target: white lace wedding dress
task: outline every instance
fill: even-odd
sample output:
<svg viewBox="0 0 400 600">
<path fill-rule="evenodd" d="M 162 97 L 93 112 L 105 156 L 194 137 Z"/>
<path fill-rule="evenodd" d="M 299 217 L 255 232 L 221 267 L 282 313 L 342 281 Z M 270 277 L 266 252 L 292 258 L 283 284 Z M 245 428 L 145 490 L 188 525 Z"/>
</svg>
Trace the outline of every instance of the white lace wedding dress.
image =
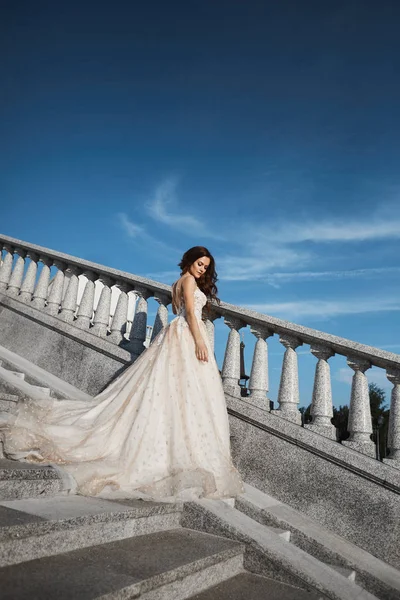
<svg viewBox="0 0 400 600">
<path fill-rule="evenodd" d="M 75 480 L 78 492 L 85 495 L 108 497 L 130 497 L 168 501 L 192 499 L 199 497 L 232 497 L 242 492 L 242 484 L 238 473 L 231 462 L 228 418 L 220 376 L 201 316 L 206 297 L 197 287 L 194 293 L 195 311 L 199 326 L 209 351 L 209 362 L 201 362 L 196 358 L 194 341 L 185 317 L 185 309 L 183 303 L 176 317 L 156 338 L 148 349 L 101 393 L 90 401 L 60 400 L 24 401 L 19 404 L 16 420 L 5 428 L 5 452 L 13 458 L 54 463 L 60 465 Z"/>
</svg>

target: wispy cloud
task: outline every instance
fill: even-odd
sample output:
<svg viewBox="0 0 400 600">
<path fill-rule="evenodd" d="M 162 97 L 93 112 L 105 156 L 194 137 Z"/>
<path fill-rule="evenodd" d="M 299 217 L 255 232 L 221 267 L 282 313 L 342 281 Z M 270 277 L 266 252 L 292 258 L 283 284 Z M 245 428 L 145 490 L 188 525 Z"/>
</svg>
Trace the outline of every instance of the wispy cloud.
<svg viewBox="0 0 400 600">
<path fill-rule="evenodd" d="M 228 281 L 248 281 L 265 280 L 270 274 L 273 269 L 278 268 L 291 267 L 295 264 L 299 266 L 306 264 L 309 260 L 310 256 L 308 252 L 298 251 L 282 246 L 277 246 L 269 248 L 264 248 L 263 252 L 257 253 L 251 248 L 245 246 L 243 248 L 245 255 L 226 255 L 219 258 L 218 263 L 219 271 L 221 275 L 221 279 Z"/>
<path fill-rule="evenodd" d="M 170 253 L 172 255 L 179 256 L 180 251 L 172 247 L 160 240 L 149 234 L 144 226 L 136 224 L 130 219 L 126 213 L 118 213 L 116 216 L 119 225 L 123 231 L 130 239 L 139 241 L 143 243 L 148 251 L 156 250 Z"/>
<path fill-rule="evenodd" d="M 221 279 L 228 281 L 264 281 L 275 288 L 286 282 L 360 278 L 370 278 L 399 273 L 400 268 L 375 268 L 333 271 L 325 270 L 311 271 L 309 266 L 325 263 L 327 245 L 360 243 L 391 239 L 400 239 L 400 218 L 395 211 L 390 214 L 382 210 L 362 219 L 335 219 L 327 220 L 293 219 L 265 222 L 255 222 L 251 214 L 240 226 L 237 231 L 227 222 L 218 223 L 213 221 L 208 222 L 190 210 L 187 203 L 180 197 L 177 177 L 172 176 L 160 182 L 155 188 L 151 198 L 144 207 L 151 219 L 169 229 L 193 236 L 218 240 L 221 252 L 218 257 L 218 271 Z M 120 224 L 131 238 L 146 235 L 146 231 L 141 225 L 131 222 L 123 212 L 120 216 Z M 233 241 L 236 250 L 231 251 Z M 227 251 L 224 255 L 224 246 Z"/>
<path fill-rule="evenodd" d="M 156 221 L 189 235 L 199 235 L 211 238 L 221 238 L 212 229 L 207 227 L 204 221 L 192 214 L 183 211 L 188 208 L 183 209 L 179 204 L 177 194 L 178 182 L 176 178 L 168 178 L 162 182 L 156 187 L 153 198 L 146 206 L 148 214 Z"/>
<path fill-rule="evenodd" d="M 144 227 L 138 225 L 131 221 L 125 213 L 118 213 L 117 216 L 118 221 L 123 230 L 130 238 L 135 238 L 145 233 Z"/>
<path fill-rule="evenodd" d="M 291 243 L 308 242 L 306 241 L 319 242 L 353 242 L 384 239 L 391 238 L 400 238 L 400 219 L 376 219 L 370 217 L 368 220 L 325 221 L 285 224 L 284 227 L 272 230 L 272 237 L 275 239 L 288 241 Z"/>
<path fill-rule="evenodd" d="M 383 267 L 381 268 L 373 268 L 333 271 L 310 271 L 288 272 L 280 272 L 268 274 L 261 278 L 273 287 L 279 288 L 281 283 L 290 283 L 296 281 L 326 281 L 346 279 L 370 279 L 384 276 L 400 274 L 400 267 Z"/>
<path fill-rule="evenodd" d="M 323 319 L 345 315 L 352 315 L 379 312 L 394 311 L 400 311 L 400 299 L 394 298 L 373 299 L 353 298 L 354 299 L 341 301 L 307 300 L 292 302 L 277 303 L 251 304 L 245 305 L 250 309 L 267 314 L 290 320 L 295 320 L 299 318 L 306 317 L 309 319 Z"/>
<path fill-rule="evenodd" d="M 265 280 L 271 285 L 277 286 L 284 281 L 338 278 L 372 277 L 387 273 L 398 273 L 400 269 L 396 268 L 386 271 L 382 269 L 360 269 L 352 271 L 319 271 L 315 273 L 305 269 L 317 260 L 322 262 L 326 244 L 348 244 L 377 241 L 385 239 L 400 239 L 400 219 L 396 217 L 391 218 L 387 216 L 378 218 L 373 215 L 364 220 L 300 221 L 271 222 L 267 224 L 249 223 L 241 225 L 241 234 L 236 241 L 244 251 L 238 256 L 225 255 L 219 262 L 222 266 L 221 278 L 233 281 Z M 299 271 L 295 273 L 272 273 L 277 269 L 293 268 L 295 266 Z"/>
</svg>

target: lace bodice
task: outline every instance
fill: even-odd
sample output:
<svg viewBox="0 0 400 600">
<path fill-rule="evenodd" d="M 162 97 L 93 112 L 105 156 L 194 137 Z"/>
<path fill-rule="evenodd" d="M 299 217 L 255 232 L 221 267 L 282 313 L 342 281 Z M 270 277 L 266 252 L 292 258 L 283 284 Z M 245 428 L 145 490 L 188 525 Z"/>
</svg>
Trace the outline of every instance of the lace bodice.
<svg viewBox="0 0 400 600">
<path fill-rule="evenodd" d="M 204 306 L 205 306 L 207 302 L 207 298 L 205 294 L 197 287 L 196 287 L 194 291 L 194 306 L 195 314 L 198 319 L 201 319 L 202 315 L 202 310 Z M 177 316 L 181 316 L 186 318 L 186 310 L 183 299 L 182 297 L 180 307 L 177 307 Z"/>
</svg>

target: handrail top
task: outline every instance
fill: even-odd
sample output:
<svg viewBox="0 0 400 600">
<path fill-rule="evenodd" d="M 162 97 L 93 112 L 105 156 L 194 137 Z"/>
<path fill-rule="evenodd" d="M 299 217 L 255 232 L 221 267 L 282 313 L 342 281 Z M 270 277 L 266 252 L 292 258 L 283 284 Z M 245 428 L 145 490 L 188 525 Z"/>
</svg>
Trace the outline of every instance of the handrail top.
<svg viewBox="0 0 400 600">
<path fill-rule="evenodd" d="M 30 243 L 14 238 L 0 234 L 0 242 L 3 246 L 8 244 L 13 247 L 31 251 L 40 256 L 58 260 L 69 265 L 78 266 L 84 272 L 85 270 L 90 271 L 108 276 L 117 282 L 122 281 L 132 284 L 138 283 L 154 292 L 161 292 L 169 297 L 171 294 L 171 286 L 157 282 L 147 278 L 109 267 L 64 253 Z"/>
<path fill-rule="evenodd" d="M 225 302 L 218 304 L 212 303 L 213 310 L 219 317 L 232 317 L 243 322 L 243 326 L 248 325 L 255 327 L 260 326 L 276 334 L 297 337 L 301 342 L 306 344 L 327 346 L 336 353 L 348 357 L 361 358 L 370 361 L 372 365 L 387 369 L 400 370 L 400 355 L 353 341 L 271 316 Z M 3 246 L 8 244 L 16 249 L 20 248 L 31 251 L 41 256 L 59 260 L 70 265 L 78 266 L 82 271 L 88 270 L 108 276 L 118 282 L 123 281 L 131 284 L 133 288 L 137 284 L 150 290 L 155 295 L 159 294 L 171 300 L 171 286 L 146 278 L 79 258 L 20 240 L 12 237 L 0 234 L 0 242 Z"/>
</svg>

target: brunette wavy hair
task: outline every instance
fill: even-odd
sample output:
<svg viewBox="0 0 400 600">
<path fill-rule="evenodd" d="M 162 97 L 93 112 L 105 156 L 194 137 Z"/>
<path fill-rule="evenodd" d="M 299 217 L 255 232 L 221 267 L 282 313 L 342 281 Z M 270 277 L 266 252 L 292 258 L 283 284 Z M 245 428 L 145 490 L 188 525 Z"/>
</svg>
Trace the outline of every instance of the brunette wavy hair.
<svg viewBox="0 0 400 600">
<path fill-rule="evenodd" d="M 206 247 L 200 246 L 195 246 L 186 251 L 178 265 L 181 270 L 181 275 L 187 272 L 191 265 L 200 258 L 207 257 L 210 259 L 210 263 L 204 274 L 197 280 L 197 284 L 203 293 L 207 296 L 208 300 L 212 300 L 220 303 L 218 296 L 217 298 L 218 290 L 216 283 L 218 279 L 215 264 L 215 259 Z"/>
</svg>

